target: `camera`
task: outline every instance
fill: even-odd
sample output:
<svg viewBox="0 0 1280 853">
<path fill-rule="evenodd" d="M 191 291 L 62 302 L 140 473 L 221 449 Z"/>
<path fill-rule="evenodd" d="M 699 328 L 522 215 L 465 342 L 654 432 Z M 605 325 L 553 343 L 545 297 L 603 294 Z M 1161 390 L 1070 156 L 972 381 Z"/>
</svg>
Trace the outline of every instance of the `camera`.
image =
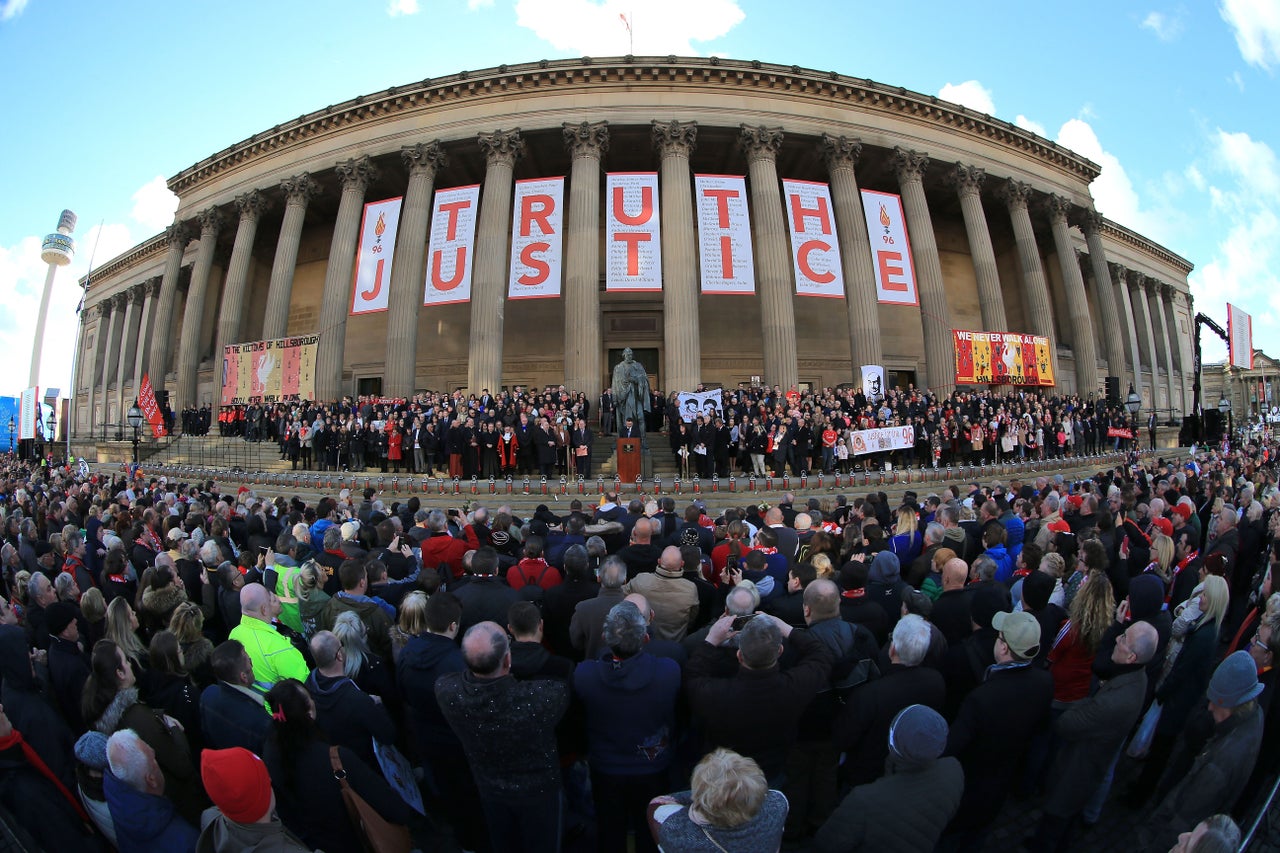
<svg viewBox="0 0 1280 853">
<path fill-rule="evenodd" d="M 735 631 L 742 631 L 746 624 L 754 618 L 756 614 L 748 614 L 750 615 L 738 616 L 735 617 L 732 624 L 732 629 Z"/>
</svg>

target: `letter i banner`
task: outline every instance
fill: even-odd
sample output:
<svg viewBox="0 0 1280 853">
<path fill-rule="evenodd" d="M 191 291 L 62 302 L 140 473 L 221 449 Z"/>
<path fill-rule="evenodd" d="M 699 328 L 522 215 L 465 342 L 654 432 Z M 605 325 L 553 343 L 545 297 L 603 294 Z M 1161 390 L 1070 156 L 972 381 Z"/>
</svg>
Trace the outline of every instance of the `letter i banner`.
<svg viewBox="0 0 1280 853">
<path fill-rule="evenodd" d="M 616 292 L 631 292 L 660 291 L 662 287 L 662 264 L 657 172 L 639 172 L 635 173 L 609 173 L 606 177 L 606 290 Z"/>
<path fill-rule="evenodd" d="M 563 177 L 519 180 L 515 185 L 515 192 L 508 294 L 509 299 L 552 298 L 561 296 L 561 282 L 563 231 Z"/>
<path fill-rule="evenodd" d="M 480 185 L 470 185 L 437 191 L 433 204 L 424 298 L 424 305 L 440 305 L 466 302 L 470 300 L 472 275 L 474 264 L 475 234 Z"/>
<path fill-rule="evenodd" d="M 709 175 L 694 175 L 698 225 L 701 283 L 701 293 L 706 294 L 755 294 L 754 261 L 745 180 L 742 176 Z"/>
<path fill-rule="evenodd" d="M 355 263 L 351 315 L 384 311 L 388 308 L 389 283 L 401 207 L 403 197 L 365 203 Z"/>
<path fill-rule="evenodd" d="M 829 188 L 826 183 L 792 180 L 783 180 L 782 184 L 791 242 L 797 295 L 836 298 L 844 297 L 844 281 Z"/>
</svg>

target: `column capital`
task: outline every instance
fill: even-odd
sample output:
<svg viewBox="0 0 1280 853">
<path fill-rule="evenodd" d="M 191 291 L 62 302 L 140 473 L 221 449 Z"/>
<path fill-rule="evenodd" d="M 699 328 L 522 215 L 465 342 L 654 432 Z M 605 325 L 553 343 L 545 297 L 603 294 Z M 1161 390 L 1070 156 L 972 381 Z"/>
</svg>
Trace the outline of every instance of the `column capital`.
<svg viewBox="0 0 1280 853">
<path fill-rule="evenodd" d="M 739 144 L 747 156 L 749 162 L 760 160 L 774 161 L 783 140 L 783 132 L 781 127 L 755 126 L 740 124 Z"/>
<path fill-rule="evenodd" d="M 843 136 L 834 136 L 824 132 L 818 147 L 830 172 L 840 168 L 855 168 L 860 158 L 862 147 L 861 142 L 855 138 Z"/>
<path fill-rule="evenodd" d="M 652 121 L 652 142 L 662 156 L 673 154 L 686 157 L 690 156 L 696 147 L 697 127 L 697 122 L 681 122 L 674 120 L 667 122 Z"/>
<path fill-rule="evenodd" d="M 409 168 L 411 177 L 425 173 L 433 177 L 438 170 L 448 166 L 448 158 L 441 144 L 437 139 L 429 142 L 419 143 L 401 149 L 401 158 L 405 165 Z"/>
<path fill-rule="evenodd" d="M 1128 281 L 1131 287 L 1139 290 L 1144 289 L 1147 277 L 1144 273 L 1131 270 L 1129 272 Z"/>
<path fill-rule="evenodd" d="M 599 159 L 609 148 L 609 131 L 607 121 L 589 122 L 584 121 L 576 124 L 567 122 L 562 125 L 564 142 L 572 158 L 585 157 Z"/>
<path fill-rule="evenodd" d="M 280 185 L 286 196 L 288 205 L 305 206 L 313 196 L 319 193 L 321 187 L 309 174 L 305 172 L 283 180 Z"/>
<path fill-rule="evenodd" d="M 1032 190 L 1030 184 L 1013 179 L 1008 179 L 998 192 L 999 197 L 1003 199 L 1011 211 L 1018 209 L 1027 209 Z"/>
<path fill-rule="evenodd" d="M 525 144 L 520 134 L 520 128 L 515 128 L 509 131 L 500 130 L 490 133 L 480 133 L 477 137 L 478 144 L 485 156 L 487 164 L 504 164 L 508 166 L 514 166 L 515 162 L 522 157 L 525 149 Z"/>
<path fill-rule="evenodd" d="M 250 220 L 255 221 L 268 206 L 268 197 L 258 190 L 252 190 L 236 197 L 234 201 L 241 220 Z"/>
<path fill-rule="evenodd" d="M 1158 296 L 1163 284 L 1160 280 L 1150 276 L 1146 276 L 1144 282 L 1144 288 L 1150 296 Z"/>
<path fill-rule="evenodd" d="M 162 277 L 153 277 L 145 282 L 141 285 L 146 296 L 152 298 L 157 297 L 161 288 Z"/>
<path fill-rule="evenodd" d="M 141 282 L 131 286 L 125 291 L 128 301 L 136 305 L 140 305 L 145 297 L 146 282 Z"/>
<path fill-rule="evenodd" d="M 1062 196 L 1055 194 L 1049 194 L 1045 200 L 1045 206 L 1049 213 L 1050 221 L 1055 224 L 1060 222 L 1065 225 L 1068 217 L 1074 207 L 1069 200 Z"/>
<path fill-rule="evenodd" d="M 1113 261 L 1108 264 L 1113 279 L 1119 282 L 1127 284 L 1128 281 L 1129 271 L 1123 264 Z"/>
<path fill-rule="evenodd" d="M 357 190 L 362 196 L 369 184 L 379 177 L 379 170 L 374 166 L 371 158 L 367 155 L 357 158 L 352 158 L 335 164 L 335 171 L 344 190 L 350 189 Z"/>
<path fill-rule="evenodd" d="M 200 212 L 197 216 L 200 225 L 201 239 L 216 237 L 223 220 L 222 215 L 216 207 L 210 207 Z"/>
<path fill-rule="evenodd" d="M 956 186 L 958 194 L 962 197 L 979 194 L 986 177 L 985 170 L 980 167 L 966 165 L 962 163 L 956 163 L 948 176 L 950 182 Z"/>
<path fill-rule="evenodd" d="M 1081 230 L 1087 238 L 1091 238 L 1100 234 L 1104 222 L 1104 218 L 1096 209 L 1090 208 L 1084 208 L 1081 213 L 1079 222 Z"/>
<path fill-rule="evenodd" d="M 102 302 L 91 305 L 87 306 L 82 313 L 86 323 L 92 320 L 97 319 L 107 312 Z"/>
<path fill-rule="evenodd" d="M 110 310 L 113 313 L 124 307 L 126 303 L 126 295 L 122 292 L 118 292 L 107 297 L 104 302 Z"/>
<path fill-rule="evenodd" d="M 176 247 L 179 250 L 183 250 L 192 238 L 192 233 L 188 223 L 175 221 L 174 224 L 167 227 L 165 232 L 166 240 L 171 249 Z"/>
<path fill-rule="evenodd" d="M 929 167 L 930 159 L 926 154 L 900 147 L 894 147 L 892 161 L 896 175 L 900 183 L 917 182 L 922 182 L 924 174 Z"/>
</svg>

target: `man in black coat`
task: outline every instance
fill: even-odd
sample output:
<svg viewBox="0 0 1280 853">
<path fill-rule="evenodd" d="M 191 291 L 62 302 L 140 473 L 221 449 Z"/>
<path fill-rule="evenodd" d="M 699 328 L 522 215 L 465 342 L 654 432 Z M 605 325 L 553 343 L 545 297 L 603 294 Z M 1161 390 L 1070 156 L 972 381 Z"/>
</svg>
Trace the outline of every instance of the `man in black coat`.
<svg viewBox="0 0 1280 853">
<path fill-rule="evenodd" d="M 84 685 L 90 673 L 88 658 L 79 641 L 80 637 L 76 608 L 67 602 L 56 602 L 46 610 L 50 639 L 48 654 L 48 666 L 53 694 L 63 718 L 76 734 L 83 732 L 85 727 L 81 712 L 81 701 Z"/>
<path fill-rule="evenodd" d="M 986 671 L 985 679 L 965 697 L 949 732 L 947 754 L 959 757 L 964 770 L 965 788 L 959 809 L 943 839 L 950 837 L 962 849 L 980 849 L 987 828 L 1002 808 L 1019 763 L 1031 739 L 1047 727 L 1054 689 L 1053 677 L 1047 671 L 1033 665 L 1041 640 L 1041 627 L 1033 615 L 1024 612 L 998 612 L 990 622 L 997 635 L 994 645 L 995 664 Z"/>
<path fill-rule="evenodd" d="M 462 606 L 461 626 L 463 631 L 473 625 L 486 621 L 493 621 L 504 626 L 510 605 L 523 599 L 521 593 L 508 585 L 505 579 L 498 575 L 498 556 L 492 547 L 483 546 L 473 554 L 468 582 L 456 588 L 455 593 Z"/>
<path fill-rule="evenodd" d="M 228 640 L 214 649 L 209 662 L 217 680 L 202 692 L 200 699 L 201 728 L 204 734 L 206 748 L 215 749 L 242 747 L 259 755 L 264 748 L 271 725 L 271 718 L 265 707 L 262 695 L 252 688 L 254 682 L 252 662 L 242 644 L 235 640 Z"/>
</svg>

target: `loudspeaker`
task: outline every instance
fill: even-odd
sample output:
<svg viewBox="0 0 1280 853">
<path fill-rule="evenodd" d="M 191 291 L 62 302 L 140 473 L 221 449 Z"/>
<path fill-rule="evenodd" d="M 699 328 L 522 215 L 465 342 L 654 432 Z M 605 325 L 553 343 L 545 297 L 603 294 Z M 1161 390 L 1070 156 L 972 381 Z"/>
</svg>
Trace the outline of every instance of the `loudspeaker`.
<svg viewBox="0 0 1280 853">
<path fill-rule="evenodd" d="M 1107 376 L 1105 379 L 1105 395 L 1108 406 L 1117 406 L 1121 404 L 1120 393 L 1120 386 L 1119 377 L 1115 376 Z"/>
</svg>

